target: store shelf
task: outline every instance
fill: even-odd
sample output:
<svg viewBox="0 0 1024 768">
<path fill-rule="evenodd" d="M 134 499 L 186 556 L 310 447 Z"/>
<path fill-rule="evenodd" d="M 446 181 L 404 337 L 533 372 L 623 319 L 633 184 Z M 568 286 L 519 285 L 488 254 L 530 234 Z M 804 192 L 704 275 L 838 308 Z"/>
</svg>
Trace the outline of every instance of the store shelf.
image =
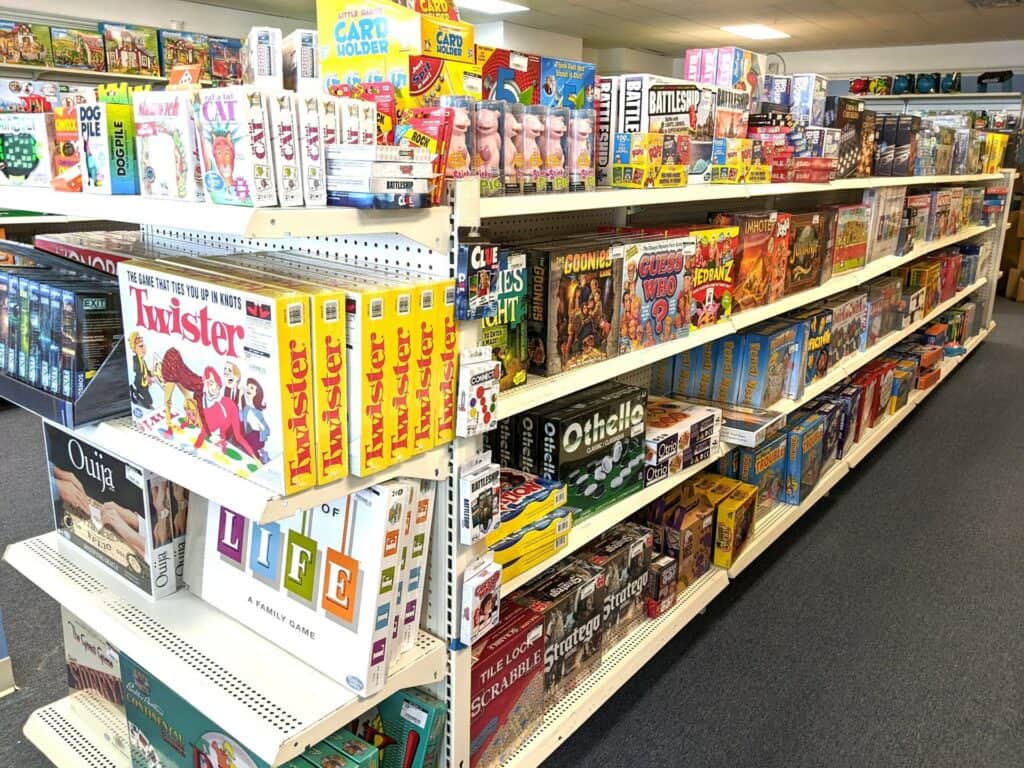
<svg viewBox="0 0 1024 768">
<path fill-rule="evenodd" d="M 403 655 L 383 691 L 363 699 L 186 591 L 153 603 L 137 595 L 121 582 L 103 572 L 54 532 L 7 547 L 4 559 L 54 599 L 67 607 L 117 648 L 174 688 L 176 692 L 273 767 L 294 757 L 397 690 L 439 682 L 445 675 L 446 653 L 442 642 L 421 631 L 415 650 Z"/>
<path fill-rule="evenodd" d="M 883 95 L 865 94 L 858 94 L 853 97 L 865 101 L 917 101 L 940 100 L 956 101 L 993 100 L 1020 100 L 1023 95 L 1019 92 L 970 92 L 966 93 L 900 94 L 896 95 L 890 94 Z"/>
<path fill-rule="evenodd" d="M 93 71 L 73 68 L 46 67 L 34 65 L 25 65 L 2 63 L 0 67 L 0 75 L 7 77 L 19 77 L 25 79 L 76 82 L 111 82 L 150 83 L 167 82 L 167 78 L 159 76 L 135 75 Z"/>
<path fill-rule="evenodd" d="M 731 446 L 723 445 L 718 452 L 707 459 L 640 491 L 597 513 L 574 526 L 569 533 L 567 546 L 537 566 L 502 584 L 501 595 L 505 597 L 542 572 L 550 568 L 614 526 L 631 516 L 643 507 L 673 488 L 714 464 Z"/>
<path fill-rule="evenodd" d="M 258 239 L 306 236 L 400 234 L 436 251 L 448 252 L 450 209 L 444 206 L 410 210 L 382 211 L 335 207 L 315 208 L 252 208 L 204 203 L 193 203 L 129 195 L 113 196 L 60 192 L 43 187 L 0 186 L 0 208 L 32 210 L 75 217 L 118 221 L 176 229 L 184 229 Z"/>
<path fill-rule="evenodd" d="M 232 510 L 242 516 L 263 524 L 286 518 L 300 510 L 330 502 L 364 488 L 398 477 L 441 480 L 448 472 L 448 445 L 443 445 L 366 477 L 350 476 L 340 481 L 285 496 L 252 480 L 241 477 L 215 463 L 203 459 L 135 429 L 129 417 L 84 426 L 77 431 L 81 436 L 106 451 L 130 460 L 137 465 L 150 470 L 204 498 L 230 502 Z"/>
<path fill-rule="evenodd" d="M 776 302 L 739 313 L 717 325 L 701 329 L 683 338 L 573 369 L 554 376 L 529 376 L 526 385 L 501 394 L 497 402 L 496 418 L 505 419 L 596 383 L 618 377 L 770 319 L 853 288 L 918 258 L 991 231 L 995 225 L 967 227 L 954 235 L 926 242 L 900 257 L 892 255 L 876 259 L 860 270 L 835 277 L 821 286 L 786 297 Z"/>
<path fill-rule="evenodd" d="M 30 716 L 23 729 L 24 734 L 56 768 L 131 768 L 131 762 L 127 752 L 128 746 L 126 718 L 105 700 L 90 692 L 82 691 L 70 695 L 50 705 L 38 709 Z"/>
<path fill-rule="evenodd" d="M 728 586 L 728 578 L 725 571 L 713 567 L 707 574 L 679 595 L 676 606 L 657 619 L 645 622 L 612 648 L 604 650 L 601 664 L 566 696 L 545 712 L 542 723 L 528 740 L 502 764 L 503 768 L 532 768 L 539 765 L 620 688 L 670 640 Z"/>
<path fill-rule="evenodd" d="M 35 216 L 0 216 L 0 228 L 10 226 L 34 225 L 49 224 L 60 224 L 90 221 L 95 219 L 56 215 L 39 215 Z"/>
<path fill-rule="evenodd" d="M 478 185 L 473 179 L 456 184 L 456 207 L 459 226 L 476 227 L 489 218 L 552 214 L 600 209 L 691 203 L 782 195 L 804 194 L 894 186 L 972 183 L 1004 179 L 1000 173 L 953 176 L 873 177 L 845 179 L 823 184 L 803 183 L 784 183 L 752 185 L 696 185 L 667 189 L 633 189 L 603 188 L 590 192 L 538 195 L 520 195 L 480 198 Z"/>
</svg>

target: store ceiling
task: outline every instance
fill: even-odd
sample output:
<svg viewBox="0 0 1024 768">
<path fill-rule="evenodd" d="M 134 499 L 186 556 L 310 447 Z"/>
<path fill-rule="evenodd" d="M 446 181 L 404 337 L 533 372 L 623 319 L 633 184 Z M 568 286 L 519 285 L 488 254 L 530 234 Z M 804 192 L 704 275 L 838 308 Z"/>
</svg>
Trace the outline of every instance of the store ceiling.
<svg viewBox="0 0 1024 768">
<path fill-rule="evenodd" d="M 774 0 L 764 4 L 744 0 L 531 0 L 515 0 L 535 10 L 498 16 L 465 12 L 465 18 L 475 23 L 504 20 L 530 27 L 583 37 L 585 47 L 604 48 L 626 47 L 676 55 L 687 48 L 735 44 L 770 52 L 1024 39 L 1024 7 L 1019 3 L 1011 7 L 978 9 L 965 0 Z M 210 4 L 293 18 L 314 18 L 314 0 L 213 0 Z M 760 22 L 791 34 L 789 40 L 747 41 L 719 30 L 719 26 Z"/>
</svg>

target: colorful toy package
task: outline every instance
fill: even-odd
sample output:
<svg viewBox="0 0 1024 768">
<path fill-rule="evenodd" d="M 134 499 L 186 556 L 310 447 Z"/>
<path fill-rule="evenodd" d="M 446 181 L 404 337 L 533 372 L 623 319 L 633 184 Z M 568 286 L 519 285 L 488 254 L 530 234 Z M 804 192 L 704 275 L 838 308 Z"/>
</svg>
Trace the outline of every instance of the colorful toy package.
<svg viewBox="0 0 1024 768">
<path fill-rule="evenodd" d="M 569 190 L 569 180 L 567 167 L 568 143 L 567 135 L 570 121 L 570 109 L 563 107 L 550 107 L 545 122 L 545 132 L 540 138 L 538 143 L 543 164 L 546 192 L 564 192 Z"/>
<path fill-rule="evenodd" d="M 826 422 L 820 414 L 808 414 L 805 418 L 793 425 L 787 427 L 787 466 L 785 496 L 785 503 L 798 506 L 813 489 L 817 483 L 821 473 L 823 456 L 822 451 Z"/>
<path fill-rule="evenodd" d="M 82 192 L 82 184 L 80 145 L 76 107 L 55 107 L 54 112 L 54 125 L 55 149 L 54 156 L 55 174 L 51 184 L 55 190 L 69 192 Z"/>
<path fill-rule="evenodd" d="M 549 246 L 537 247 L 529 253 L 527 262 L 530 276 L 530 300 L 528 312 L 528 326 L 530 373 L 550 376 L 588 363 L 616 356 L 619 345 L 619 293 L 622 283 L 622 261 L 614 257 L 607 245 L 580 243 L 575 247 L 554 243 Z"/>
<path fill-rule="evenodd" d="M 791 214 L 791 247 L 786 275 L 785 294 L 790 295 L 817 286 L 820 280 L 822 268 L 822 235 L 823 222 L 822 213 L 809 213 Z"/>
<path fill-rule="evenodd" d="M 784 491 L 786 479 L 787 437 L 782 434 L 755 448 L 737 448 L 739 463 L 739 479 L 758 488 L 757 517 L 767 513 L 777 503 L 784 501 Z"/>
<path fill-rule="evenodd" d="M 778 258 L 781 254 L 775 234 L 778 227 L 778 214 L 773 211 L 759 213 L 748 213 L 732 216 L 722 223 L 737 225 L 739 229 L 739 257 L 733 294 L 737 311 L 763 305 L 772 300 L 773 286 L 778 284 L 780 276 L 784 275 L 784 262 Z"/>
<path fill-rule="evenodd" d="M 497 627 L 472 646 L 472 662 L 470 746 L 471 768 L 497 768 L 532 734 L 543 715 L 544 628 L 541 615 L 528 611 L 516 611 L 510 606 L 502 610 L 502 620 Z"/>
<path fill-rule="evenodd" d="M 520 185 L 522 193 L 538 193 L 548 191 L 542 146 L 547 134 L 547 123 L 550 111 L 548 107 L 540 105 L 534 105 L 523 108 L 522 131 L 519 139 L 522 147 L 522 164 L 520 168 Z"/>
<path fill-rule="evenodd" d="M 481 342 L 491 347 L 495 359 L 501 364 L 501 376 L 499 386 L 502 391 L 526 384 L 528 363 L 526 316 L 527 318 L 527 269 L 525 253 L 503 248 L 499 251 L 498 302 L 495 316 L 482 320 Z"/>
<path fill-rule="evenodd" d="M 196 111 L 200 138 L 204 188 L 208 199 L 213 203 L 254 207 L 274 206 L 278 203 L 268 129 L 269 124 L 265 94 L 251 86 L 231 86 L 226 88 L 204 89 L 199 92 Z"/>
<path fill-rule="evenodd" d="M 714 564 L 722 568 L 728 568 L 732 566 L 752 532 L 758 501 L 758 487 L 739 481 L 726 497 L 717 503 Z"/>
<path fill-rule="evenodd" d="M 189 491 L 105 451 L 51 423 L 43 423 L 54 517 L 60 535 L 149 599 L 161 598 L 175 593 L 179 586 L 178 540 L 183 539 L 187 525 Z"/>
<path fill-rule="evenodd" d="M 480 195 L 487 197 L 503 194 L 507 163 L 515 167 L 516 155 L 514 148 L 514 134 L 512 143 L 513 149 L 506 158 L 505 131 L 511 127 L 506 124 L 506 103 L 499 100 L 490 100 L 474 103 L 475 111 L 473 119 L 473 154 L 472 166 L 480 180 Z"/>
<path fill-rule="evenodd" d="M 624 353 L 687 335 L 689 327 L 688 309 L 689 303 L 687 267 L 696 249 L 696 239 L 691 237 L 630 242 L 616 247 L 616 256 L 621 254 L 623 280 L 621 298 L 619 352 Z"/>
<path fill-rule="evenodd" d="M 591 191 L 596 188 L 595 145 L 596 112 L 592 109 L 570 111 L 567 145 L 567 165 L 570 191 Z"/>
<path fill-rule="evenodd" d="M 476 44 L 476 63 L 481 69 L 483 98 L 527 105 L 538 103 L 541 89 L 541 60 L 539 56 Z"/>
<path fill-rule="evenodd" d="M 315 477 L 313 434 L 313 358 L 308 294 L 251 280 L 211 274 L 173 266 L 122 262 L 119 272 L 133 418 L 136 428 L 286 495 L 313 485 Z"/>
<path fill-rule="evenodd" d="M 81 154 L 84 167 L 83 182 L 83 191 L 97 194 L 132 195 L 140 193 L 136 159 L 135 132 L 132 106 L 125 104 L 100 102 L 92 104 L 83 104 L 78 107 L 78 122 L 81 141 Z"/>
<path fill-rule="evenodd" d="M 746 333 L 742 367 L 737 390 L 737 403 L 758 408 L 768 408 L 783 397 L 798 357 L 797 338 L 797 329 L 790 323 L 780 320 L 757 327 Z"/>
<path fill-rule="evenodd" d="M 828 308 L 805 308 L 789 314 L 790 318 L 800 320 L 806 323 L 808 331 L 807 346 L 806 369 L 804 373 L 804 385 L 809 386 L 812 382 L 825 376 L 835 362 L 831 353 L 832 349 L 831 344 L 833 330 L 833 311 Z"/>
<path fill-rule="evenodd" d="M 399 107 L 421 106 L 432 103 L 438 98 L 444 96 L 466 97 L 474 101 L 480 100 L 482 93 L 482 81 L 479 64 L 427 56 L 408 56 L 408 88 L 398 89 Z"/>
<path fill-rule="evenodd" d="M 45 24 L 32 24 L 21 21 L 0 20 L 0 62 L 19 65 L 48 67 L 53 64 L 50 30 Z"/>
<path fill-rule="evenodd" d="M 859 269 L 864 266 L 867 257 L 869 234 L 869 225 L 871 218 L 871 206 L 864 204 L 836 206 L 833 226 L 834 236 L 832 255 L 832 276 Z"/>
<path fill-rule="evenodd" d="M 242 81 L 242 72 L 241 55 L 242 39 L 210 36 L 208 40 L 209 50 L 210 74 L 213 84 L 217 86 L 240 85 Z"/>
<path fill-rule="evenodd" d="M 196 65 L 200 66 L 203 80 L 209 79 L 210 69 L 210 54 L 209 39 L 207 35 L 198 33 L 163 29 L 158 32 L 161 70 L 165 77 L 169 77 L 175 66 L 183 66 Z"/>
<path fill-rule="evenodd" d="M 81 69 L 102 72 L 106 71 L 106 64 L 103 35 L 95 29 L 54 27 L 49 30 L 52 47 L 53 65 L 59 68 Z"/>
<path fill-rule="evenodd" d="M 579 109 L 593 109 L 595 90 L 595 66 L 591 63 L 567 60 L 558 58 L 541 57 L 540 66 L 540 82 L 539 103 L 551 107 L 565 107 Z"/>
<path fill-rule="evenodd" d="M 0 113 L 0 180 L 7 184 L 46 187 L 50 187 L 57 170 L 53 151 L 55 136 L 53 115 L 45 113 Z"/>
<path fill-rule="evenodd" d="M 714 324 L 732 315 L 734 302 L 733 295 L 737 253 L 739 244 L 739 229 L 736 225 L 698 230 L 692 233 L 696 238 L 696 251 L 690 271 L 692 297 L 690 315 L 690 330 L 695 331 L 702 327 Z"/>
<path fill-rule="evenodd" d="M 474 145 L 475 133 L 473 126 L 473 119 L 476 114 L 476 100 L 463 96 L 441 96 L 437 102 L 442 106 L 452 108 L 453 118 L 450 143 L 448 149 L 445 173 L 446 179 L 462 178 L 473 174 L 474 169 L 473 162 L 475 151 Z"/>
<path fill-rule="evenodd" d="M 195 127 L 194 96 L 191 91 L 145 91 L 135 94 L 133 101 L 138 164 L 140 169 L 141 195 L 199 202 L 204 200 L 201 165 Z"/>
<path fill-rule="evenodd" d="M 161 73 L 158 37 L 158 32 L 155 28 L 137 25 L 101 23 L 100 30 L 103 34 L 108 72 L 115 73 L 159 77 Z"/>
<path fill-rule="evenodd" d="M 402 522 L 415 507 L 416 490 L 411 482 L 394 480 L 301 512 L 281 521 L 260 526 L 212 500 L 208 503 L 201 583 L 189 585 L 200 597 L 361 696 L 370 696 L 384 686 L 387 674 L 388 644 L 392 642 L 391 629 L 401 619 L 395 605 L 400 569 L 399 552 Z"/>
</svg>

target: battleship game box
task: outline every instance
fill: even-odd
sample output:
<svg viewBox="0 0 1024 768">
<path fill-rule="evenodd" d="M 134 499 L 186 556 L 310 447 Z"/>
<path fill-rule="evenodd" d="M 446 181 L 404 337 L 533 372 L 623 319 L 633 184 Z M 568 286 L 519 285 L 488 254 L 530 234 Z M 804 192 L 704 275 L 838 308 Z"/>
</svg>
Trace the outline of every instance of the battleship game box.
<svg viewBox="0 0 1024 768">
<path fill-rule="evenodd" d="M 622 279 L 622 261 L 613 257 L 608 245 L 584 244 L 577 246 L 554 246 L 531 249 L 527 261 L 530 287 L 527 321 L 529 372 L 540 375 L 550 375 L 615 356 L 618 352 L 620 294 Z"/>
</svg>

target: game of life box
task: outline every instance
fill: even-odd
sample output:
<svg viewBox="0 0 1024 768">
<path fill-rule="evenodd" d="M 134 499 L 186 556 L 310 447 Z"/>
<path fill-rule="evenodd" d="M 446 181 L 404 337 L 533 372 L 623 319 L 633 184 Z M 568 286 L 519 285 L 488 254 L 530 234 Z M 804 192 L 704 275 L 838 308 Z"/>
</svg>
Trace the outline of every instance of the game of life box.
<svg viewBox="0 0 1024 768">
<path fill-rule="evenodd" d="M 188 517 L 188 490 L 102 450 L 73 433 L 44 421 L 47 462 L 56 529 L 63 538 L 148 598 L 161 598 L 173 594 L 179 587 Z"/>
<path fill-rule="evenodd" d="M 122 262 L 119 266 L 121 301 L 133 421 L 139 430 L 285 495 L 311 486 L 315 480 L 313 409 L 313 358 L 309 295 L 287 288 L 274 288 L 255 280 L 211 274 L 163 263 Z"/>
<path fill-rule="evenodd" d="M 389 481 L 262 526 L 238 515 L 217 501 L 208 501 L 205 520 L 196 520 L 196 527 L 205 528 L 205 542 L 188 548 L 190 588 L 205 600 L 362 697 L 371 695 L 385 686 L 391 629 L 399 619 L 395 607 L 399 573 L 400 528 L 418 491 L 407 481 Z"/>
</svg>

